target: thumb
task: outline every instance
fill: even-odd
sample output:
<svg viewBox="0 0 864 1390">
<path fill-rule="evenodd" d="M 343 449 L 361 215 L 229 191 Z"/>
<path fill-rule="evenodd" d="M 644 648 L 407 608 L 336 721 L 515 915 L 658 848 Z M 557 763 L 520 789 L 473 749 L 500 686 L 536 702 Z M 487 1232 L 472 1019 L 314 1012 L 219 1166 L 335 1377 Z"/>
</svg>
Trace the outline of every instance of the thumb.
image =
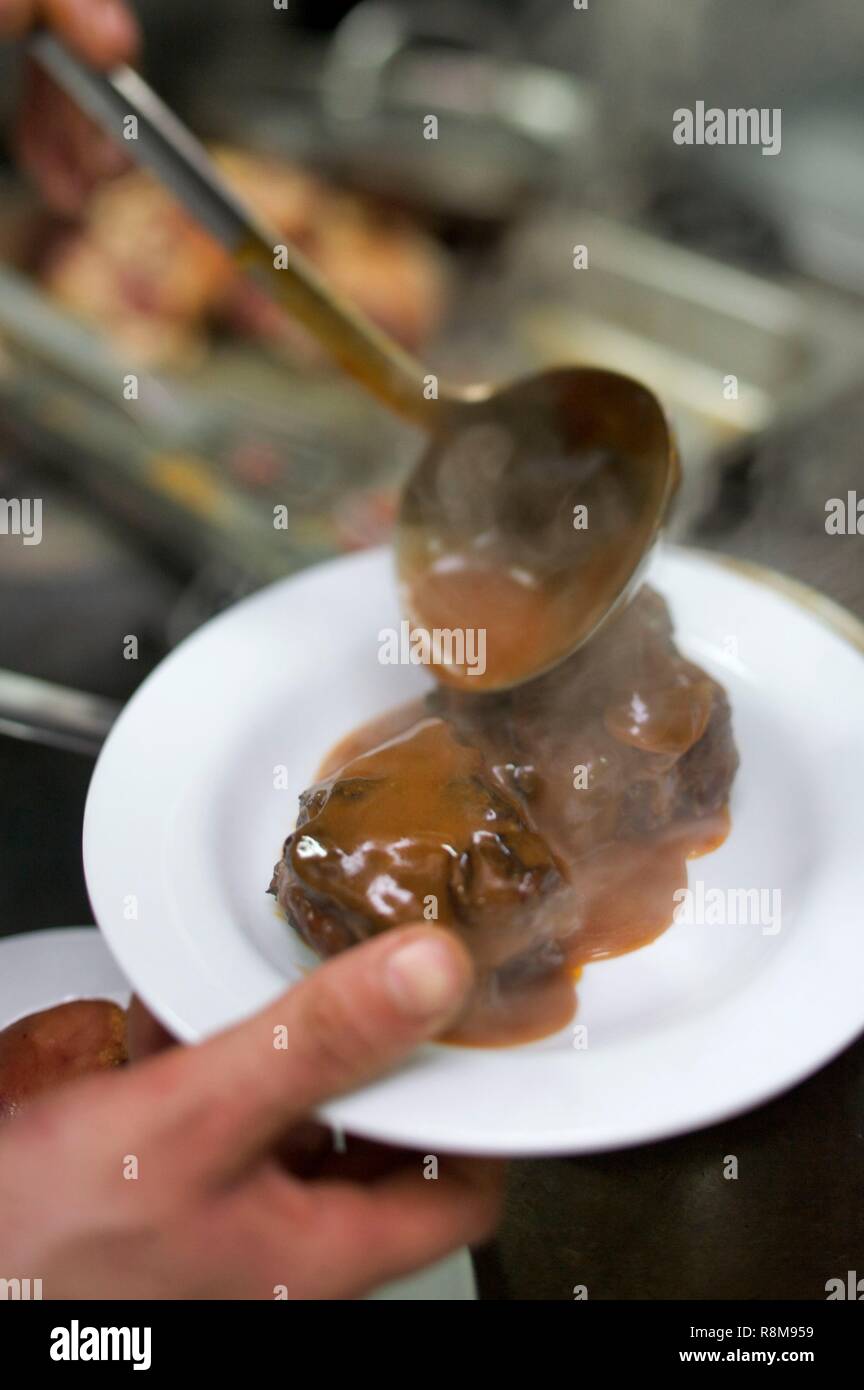
<svg viewBox="0 0 864 1390">
<path fill-rule="evenodd" d="M 389 931 L 332 959 L 253 1018 L 186 1053 L 183 1088 L 173 1098 L 182 1106 L 184 1095 L 194 1102 L 196 1115 L 208 1114 L 208 1141 L 200 1150 L 211 1173 L 215 1165 L 223 1176 L 232 1175 L 273 1144 L 287 1128 L 325 1100 L 370 1081 L 400 1062 L 420 1043 L 444 1031 L 463 1008 L 474 979 L 469 953 L 454 935 L 440 928 L 420 926 Z"/>
</svg>

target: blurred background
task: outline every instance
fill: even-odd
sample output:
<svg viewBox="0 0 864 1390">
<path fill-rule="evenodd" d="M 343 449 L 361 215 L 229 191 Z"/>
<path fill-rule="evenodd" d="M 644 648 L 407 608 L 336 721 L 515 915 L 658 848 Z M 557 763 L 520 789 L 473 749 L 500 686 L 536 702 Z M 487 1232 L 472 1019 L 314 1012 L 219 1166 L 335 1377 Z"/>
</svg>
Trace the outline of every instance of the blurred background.
<svg viewBox="0 0 864 1390">
<path fill-rule="evenodd" d="M 825 535 L 825 501 L 857 486 L 864 420 L 864 8 L 844 0 L 591 0 L 584 11 L 563 0 L 364 0 L 360 3 L 137 0 L 145 34 L 144 75 L 213 148 L 233 184 L 371 315 L 447 376 L 483 380 L 570 359 L 617 367 L 651 384 L 670 412 L 680 440 L 686 480 L 670 528 L 672 537 L 764 562 L 812 583 L 864 616 L 860 537 Z M 81 812 L 106 705 L 75 707 L 94 732 L 73 751 L 46 748 L 20 715 L 22 697 L 43 709 L 51 695 L 20 677 L 38 678 L 121 704 L 172 645 L 234 598 L 310 562 L 387 538 L 398 482 L 417 454 L 418 440 L 336 374 L 299 332 L 288 335 L 147 177 L 132 170 L 96 193 L 75 222 L 52 217 L 13 166 L 7 147 L 0 178 L 0 498 L 43 498 L 43 543 L 0 535 L 0 932 L 91 920 L 80 865 Z M 672 111 L 703 99 L 708 106 L 782 108 L 782 153 L 765 158 L 758 147 L 683 147 L 672 142 Z M 11 131 L 21 55 L 11 48 L 0 53 L 0 131 Z M 123 399 L 122 378 L 138 376 L 138 400 Z M 588 247 L 588 269 L 573 269 L 573 246 Z M 438 118 L 438 139 L 423 139 L 426 116 Z M 126 637 L 138 638 L 137 660 L 123 659 Z M 286 507 L 286 529 L 273 528 L 275 505 Z M 723 395 L 728 375 L 738 377 L 737 399 Z M 4 693 L 20 712 L 5 718 Z"/>
</svg>

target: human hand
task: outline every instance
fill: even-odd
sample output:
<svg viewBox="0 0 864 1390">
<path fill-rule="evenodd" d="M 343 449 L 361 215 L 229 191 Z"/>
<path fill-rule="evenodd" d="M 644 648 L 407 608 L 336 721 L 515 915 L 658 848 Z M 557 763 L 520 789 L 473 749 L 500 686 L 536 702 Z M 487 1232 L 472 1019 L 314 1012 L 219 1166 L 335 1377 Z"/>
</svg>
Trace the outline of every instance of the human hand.
<svg viewBox="0 0 864 1390">
<path fill-rule="evenodd" d="M 101 179 L 121 171 L 128 162 L 122 150 L 98 129 L 34 62 L 27 62 L 13 143 L 18 160 L 35 181 L 48 202 L 62 213 L 76 214 L 90 189 Z M 76 53 L 95 68 L 104 69 L 135 57 L 140 42 L 137 20 L 122 0 L 0 0 L 0 39 L 20 38 L 38 24 L 52 29 Z"/>
<path fill-rule="evenodd" d="M 315 1105 L 372 1079 L 403 1059 L 419 1043 L 444 1031 L 464 1002 L 472 981 L 471 961 L 453 936 L 436 928 L 417 927 L 384 934 L 329 962 L 257 1016 L 197 1047 L 171 1048 L 131 1068 L 77 1083 L 55 1097 L 35 1104 L 0 1131 L 0 1241 L 2 1265 L 42 1279 L 45 1298 L 272 1298 L 282 1293 L 306 1299 L 354 1297 L 489 1234 L 499 1209 L 500 1166 L 486 1161 L 439 1156 L 437 1180 L 424 1178 L 422 1157 L 351 1140 L 346 1155 L 335 1154 L 309 1116 Z"/>
</svg>

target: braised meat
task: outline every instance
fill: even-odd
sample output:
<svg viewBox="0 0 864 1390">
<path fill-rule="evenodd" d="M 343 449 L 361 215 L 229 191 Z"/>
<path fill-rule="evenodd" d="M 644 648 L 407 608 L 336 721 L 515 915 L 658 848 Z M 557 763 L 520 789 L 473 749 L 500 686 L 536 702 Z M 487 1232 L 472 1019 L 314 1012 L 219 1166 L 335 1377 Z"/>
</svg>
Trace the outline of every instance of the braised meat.
<svg viewBox="0 0 864 1390">
<path fill-rule="evenodd" d="M 426 919 L 455 929 L 470 946 L 482 979 L 501 984 L 569 970 L 583 960 L 631 949 L 657 935 L 672 919 L 674 889 L 686 883 L 686 858 L 718 844 L 726 832 L 725 810 L 737 763 L 726 694 L 712 678 L 677 652 L 666 603 L 653 590 L 645 589 L 582 650 L 541 678 L 504 694 L 469 695 L 441 686 L 420 705 L 378 721 L 344 744 L 322 779 L 302 795 L 297 828 L 287 839 L 269 889 L 301 936 L 321 955 L 328 956 L 390 926 Z"/>
<path fill-rule="evenodd" d="M 683 659 L 675 647 L 669 609 L 656 591 L 645 589 L 586 646 L 546 676 L 498 696 L 470 696 L 443 688 L 430 695 L 429 706 L 452 724 L 456 734 L 480 750 L 502 783 L 513 788 L 530 812 L 530 821 L 568 863 L 608 841 L 656 832 L 678 820 L 701 819 L 724 807 L 737 765 L 727 694 L 702 669 Z"/>
<path fill-rule="evenodd" d="M 548 896 L 564 882 L 547 844 L 528 825 L 516 798 L 503 787 L 478 751 L 456 737 L 453 727 L 443 719 L 425 716 L 382 745 L 361 756 L 302 795 L 297 831 L 289 838 L 270 889 L 306 941 L 327 956 L 388 927 L 431 918 L 470 930 L 472 946 L 481 964 L 492 969 L 520 950 L 523 936 Z"/>
</svg>

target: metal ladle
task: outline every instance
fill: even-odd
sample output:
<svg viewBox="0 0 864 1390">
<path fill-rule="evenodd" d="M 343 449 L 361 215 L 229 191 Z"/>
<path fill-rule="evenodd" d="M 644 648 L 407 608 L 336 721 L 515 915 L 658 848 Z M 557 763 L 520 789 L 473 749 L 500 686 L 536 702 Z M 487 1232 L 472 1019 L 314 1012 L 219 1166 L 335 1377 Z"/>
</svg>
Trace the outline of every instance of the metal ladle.
<svg viewBox="0 0 864 1390">
<path fill-rule="evenodd" d="M 31 55 L 77 103 L 139 163 L 150 167 L 200 224 L 226 247 L 238 266 L 317 339 L 349 374 L 384 404 L 429 433 L 426 451 L 403 491 L 395 546 L 404 604 L 415 624 L 451 631 L 469 622 L 491 639 L 484 672 L 453 659 L 439 667 L 438 675 L 469 690 L 502 689 L 531 679 L 580 647 L 632 590 L 679 478 L 674 446 L 660 404 L 646 387 L 618 373 L 587 367 L 561 367 L 506 385 L 451 386 L 438 380 L 353 307 L 338 298 L 300 253 L 263 225 L 232 193 L 202 146 L 134 71 L 124 65 L 105 75 L 92 71 L 50 34 L 41 31 L 30 40 Z"/>
</svg>

